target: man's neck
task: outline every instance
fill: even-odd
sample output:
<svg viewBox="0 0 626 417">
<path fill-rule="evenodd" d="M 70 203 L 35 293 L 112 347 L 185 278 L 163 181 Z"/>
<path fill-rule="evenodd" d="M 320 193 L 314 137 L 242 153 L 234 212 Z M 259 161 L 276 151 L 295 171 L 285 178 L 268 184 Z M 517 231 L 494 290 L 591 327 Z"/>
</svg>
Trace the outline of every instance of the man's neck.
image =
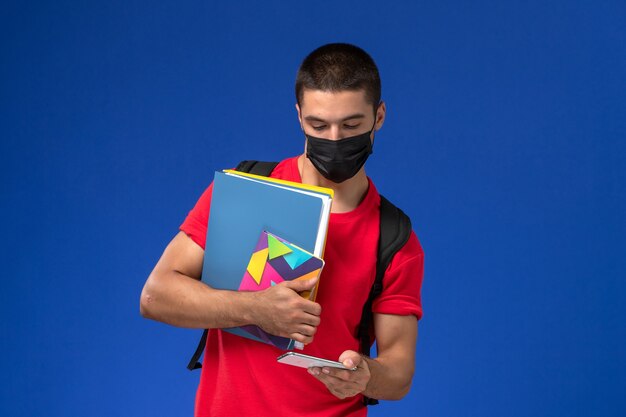
<svg viewBox="0 0 626 417">
<path fill-rule="evenodd" d="M 361 202 L 367 193 L 369 187 L 369 183 L 363 167 L 355 176 L 339 184 L 332 182 L 321 175 L 304 154 L 298 157 L 298 168 L 302 179 L 302 183 L 330 188 L 334 190 L 334 197 L 331 210 L 332 213 L 343 213 L 353 211 Z"/>
</svg>

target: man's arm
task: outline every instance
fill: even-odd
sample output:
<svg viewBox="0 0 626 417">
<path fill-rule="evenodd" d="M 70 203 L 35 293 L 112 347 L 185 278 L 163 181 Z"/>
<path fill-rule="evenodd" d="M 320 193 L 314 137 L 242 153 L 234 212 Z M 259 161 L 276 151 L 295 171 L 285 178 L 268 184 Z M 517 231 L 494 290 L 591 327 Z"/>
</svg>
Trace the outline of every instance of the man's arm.
<svg viewBox="0 0 626 417">
<path fill-rule="evenodd" d="M 325 384 L 332 394 L 341 399 L 354 396 L 360 393 L 371 398 L 391 400 L 398 400 L 405 396 L 409 391 L 414 371 L 415 355 L 415 349 L 417 337 L 417 320 L 414 315 L 404 316 L 384 314 L 374 314 L 374 323 L 376 335 L 378 356 L 374 358 L 366 358 L 357 352 L 349 350 L 342 353 L 338 360 L 348 367 L 358 366 L 356 371 L 339 370 L 331 368 L 312 368 L 309 372 Z"/>
<path fill-rule="evenodd" d="M 319 324 L 320 305 L 299 296 L 298 292 L 312 289 L 317 280 L 299 281 L 288 281 L 259 292 L 243 292 L 219 290 L 212 288 L 200 281 L 204 251 L 183 232 L 179 232 L 167 247 L 148 279 L 143 289 L 140 300 L 140 311 L 142 316 L 177 326 L 195 328 L 223 328 L 254 324 L 271 334 L 287 337 L 305 343 L 311 342 Z"/>
</svg>

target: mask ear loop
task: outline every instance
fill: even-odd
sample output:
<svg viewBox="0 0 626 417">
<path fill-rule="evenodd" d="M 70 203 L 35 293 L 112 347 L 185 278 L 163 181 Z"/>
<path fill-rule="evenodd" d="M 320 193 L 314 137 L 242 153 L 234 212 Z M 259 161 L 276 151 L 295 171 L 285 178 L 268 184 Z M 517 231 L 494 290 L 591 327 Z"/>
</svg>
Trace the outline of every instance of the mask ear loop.
<svg viewBox="0 0 626 417">
<path fill-rule="evenodd" d="M 374 123 L 370 131 L 370 135 L 374 134 L 373 135 L 371 138 L 372 144 L 372 148 L 376 134 L 374 133 L 376 132 L 375 127 L 377 123 L 377 115 L 378 109 L 379 109 L 382 102 L 383 101 L 379 102 L 374 111 Z"/>
<path fill-rule="evenodd" d="M 308 159 L 308 138 L 303 125 L 302 119 L 300 116 L 299 119 L 301 130 L 305 138 L 304 153 L 305 157 Z"/>
</svg>

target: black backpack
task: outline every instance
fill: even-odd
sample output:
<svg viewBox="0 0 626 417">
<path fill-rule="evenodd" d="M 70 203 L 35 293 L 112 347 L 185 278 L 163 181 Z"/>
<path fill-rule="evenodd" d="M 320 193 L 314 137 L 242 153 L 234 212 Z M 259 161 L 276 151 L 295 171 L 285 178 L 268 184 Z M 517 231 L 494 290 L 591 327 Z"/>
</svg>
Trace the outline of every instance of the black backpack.
<svg viewBox="0 0 626 417">
<path fill-rule="evenodd" d="M 378 246 L 376 269 L 376 277 L 371 289 L 368 299 L 364 305 L 358 331 L 358 335 L 360 342 L 360 352 L 369 357 L 372 341 L 369 335 L 373 325 L 372 303 L 374 299 L 381 294 L 383 287 L 383 279 L 386 269 L 396 253 L 405 245 L 409 238 L 412 230 L 410 219 L 407 215 L 381 195 L 380 210 L 380 232 Z M 269 176 L 278 164 L 277 162 L 243 161 L 234 170 L 264 176 Z M 208 331 L 205 329 L 195 352 L 187 366 L 189 370 L 200 369 L 202 365 L 199 360 L 205 348 Z M 378 404 L 378 400 L 364 397 L 364 405 L 373 405 Z"/>
</svg>

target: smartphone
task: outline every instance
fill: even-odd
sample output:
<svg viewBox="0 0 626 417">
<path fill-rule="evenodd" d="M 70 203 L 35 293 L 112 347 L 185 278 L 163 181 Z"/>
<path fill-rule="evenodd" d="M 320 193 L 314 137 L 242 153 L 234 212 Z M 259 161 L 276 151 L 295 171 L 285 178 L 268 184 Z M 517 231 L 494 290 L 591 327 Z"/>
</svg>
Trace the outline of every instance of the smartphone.
<svg viewBox="0 0 626 417">
<path fill-rule="evenodd" d="M 291 365 L 304 368 L 319 367 L 329 367 L 355 371 L 358 368 L 349 368 L 345 367 L 341 362 L 324 359 L 311 356 L 295 352 L 287 352 L 276 359 L 280 363 Z"/>
</svg>

